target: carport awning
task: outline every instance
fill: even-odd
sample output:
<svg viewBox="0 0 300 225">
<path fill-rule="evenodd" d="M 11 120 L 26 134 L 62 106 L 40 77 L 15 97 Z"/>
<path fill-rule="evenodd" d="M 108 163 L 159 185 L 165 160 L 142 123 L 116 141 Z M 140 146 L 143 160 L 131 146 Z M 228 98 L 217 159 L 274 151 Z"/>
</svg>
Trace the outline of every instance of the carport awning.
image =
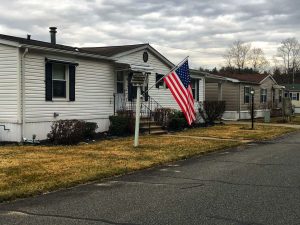
<svg viewBox="0 0 300 225">
<path fill-rule="evenodd" d="M 277 85 L 273 85 L 273 88 L 276 89 L 285 89 L 285 86 Z"/>
<path fill-rule="evenodd" d="M 148 65 L 140 65 L 130 64 L 130 68 L 132 71 L 139 72 L 144 72 L 148 73 L 154 70 L 154 68 L 153 68 Z"/>
</svg>

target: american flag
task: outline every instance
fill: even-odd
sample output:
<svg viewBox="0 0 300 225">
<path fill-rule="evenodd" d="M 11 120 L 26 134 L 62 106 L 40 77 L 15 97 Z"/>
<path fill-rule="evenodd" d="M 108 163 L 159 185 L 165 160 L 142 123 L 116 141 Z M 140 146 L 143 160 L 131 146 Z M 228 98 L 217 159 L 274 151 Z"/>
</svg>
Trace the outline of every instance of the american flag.
<svg viewBox="0 0 300 225">
<path fill-rule="evenodd" d="M 166 84 L 170 90 L 173 96 L 184 114 L 189 125 L 191 125 L 193 121 L 195 121 L 195 117 L 194 100 L 190 83 L 191 83 L 191 80 L 189 70 L 188 60 L 187 60 L 179 66 L 179 67 L 172 71 L 167 75 L 163 78 Z"/>
</svg>

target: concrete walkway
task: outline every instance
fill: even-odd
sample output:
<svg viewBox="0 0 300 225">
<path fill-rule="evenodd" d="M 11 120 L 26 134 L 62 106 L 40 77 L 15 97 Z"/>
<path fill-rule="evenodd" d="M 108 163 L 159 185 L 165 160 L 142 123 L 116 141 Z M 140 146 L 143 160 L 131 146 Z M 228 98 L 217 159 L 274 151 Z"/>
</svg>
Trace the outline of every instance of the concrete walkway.
<svg viewBox="0 0 300 225">
<path fill-rule="evenodd" d="M 283 124 L 277 123 L 267 123 L 255 122 L 254 125 L 271 126 L 284 127 L 288 127 L 293 128 L 300 129 L 300 125 L 292 124 L 285 124 L 281 123 Z M 225 124 L 236 124 L 247 125 L 251 125 L 251 121 L 247 122 L 243 121 L 224 121 Z"/>
<path fill-rule="evenodd" d="M 165 136 L 172 137 L 177 136 L 175 137 L 186 138 L 197 139 L 208 140 L 212 140 L 229 141 L 233 141 L 245 143 L 249 143 L 254 141 L 256 140 L 246 139 L 239 139 L 225 138 L 209 137 L 201 136 L 203 137 L 199 136 L 192 136 L 178 135 L 174 134 L 176 135 L 163 135 Z"/>
</svg>

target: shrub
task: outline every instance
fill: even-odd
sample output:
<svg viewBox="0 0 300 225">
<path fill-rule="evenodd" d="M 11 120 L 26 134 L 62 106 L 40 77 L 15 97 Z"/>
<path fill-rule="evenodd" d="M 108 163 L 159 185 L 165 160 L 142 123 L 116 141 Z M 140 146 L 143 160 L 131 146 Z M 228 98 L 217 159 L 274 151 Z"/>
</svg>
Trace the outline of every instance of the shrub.
<svg viewBox="0 0 300 225">
<path fill-rule="evenodd" d="M 206 124 L 214 124 L 216 120 L 221 120 L 222 117 L 225 111 L 225 107 L 226 105 L 225 101 L 204 101 L 202 106 L 200 106 L 198 110 L 201 116 Z"/>
<path fill-rule="evenodd" d="M 85 122 L 84 131 L 84 135 L 83 133 L 84 138 L 89 139 L 93 139 L 96 135 L 96 131 L 98 127 L 97 123 L 93 122 Z"/>
<path fill-rule="evenodd" d="M 81 121 L 83 120 L 77 120 L 73 119 L 75 120 L 62 120 L 54 121 L 51 127 L 51 131 L 49 132 L 47 136 L 50 141 L 55 144 L 59 144 L 68 145 L 76 144 L 85 139 L 86 138 L 91 138 L 95 135 L 95 131 L 98 127 L 96 123 Z"/>
<path fill-rule="evenodd" d="M 158 124 L 164 127 L 166 127 L 167 126 L 170 119 L 170 115 L 171 116 L 174 114 L 175 110 L 170 108 L 158 108 L 154 110 L 154 121 Z"/>
<path fill-rule="evenodd" d="M 176 131 L 181 130 L 189 126 L 184 115 L 181 111 L 175 111 L 169 116 L 168 129 L 171 130 Z"/>
<path fill-rule="evenodd" d="M 109 133 L 112 135 L 122 136 L 124 135 L 131 134 L 133 131 L 133 119 L 130 117 L 125 116 L 121 116 L 117 115 L 119 116 L 110 116 L 109 118 L 110 122 Z"/>
</svg>

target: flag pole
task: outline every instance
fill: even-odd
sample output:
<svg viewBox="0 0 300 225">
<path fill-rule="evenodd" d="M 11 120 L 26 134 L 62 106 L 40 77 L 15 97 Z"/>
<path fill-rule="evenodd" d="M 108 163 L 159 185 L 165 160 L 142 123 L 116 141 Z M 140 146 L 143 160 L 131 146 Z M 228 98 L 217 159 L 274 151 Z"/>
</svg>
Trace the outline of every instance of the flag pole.
<svg viewBox="0 0 300 225">
<path fill-rule="evenodd" d="M 172 71 L 179 67 L 179 66 L 189 58 L 189 56 L 186 57 L 179 63 L 175 66 L 167 73 L 154 84 L 149 88 L 146 90 L 144 90 L 146 91 L 142 94 L 145 95 L 145 93 L 149 92 L 150 88 L 151 89 L 158 83 L 166 76 Z"/>
</svg>

